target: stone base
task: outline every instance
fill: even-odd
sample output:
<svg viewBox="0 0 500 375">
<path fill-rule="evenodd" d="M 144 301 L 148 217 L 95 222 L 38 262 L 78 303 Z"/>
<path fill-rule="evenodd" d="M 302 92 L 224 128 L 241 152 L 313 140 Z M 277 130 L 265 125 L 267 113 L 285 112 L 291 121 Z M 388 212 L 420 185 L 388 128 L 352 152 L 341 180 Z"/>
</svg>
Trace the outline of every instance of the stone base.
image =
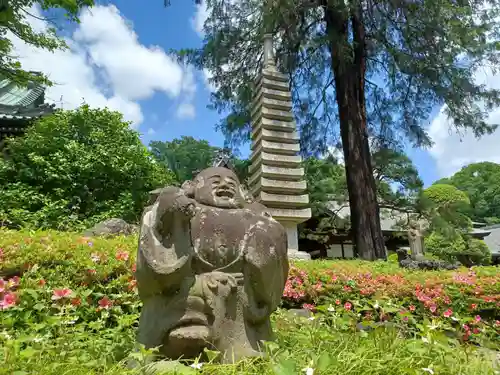
<svg viewBox="0 0 500 375">
<path fill-rule="evenodd" d="M 287 255 L 289 260 L 311 260 L 311 257 L 309 253 L 300 251 L 290 250 L 289 250 Z"/>
</svg>

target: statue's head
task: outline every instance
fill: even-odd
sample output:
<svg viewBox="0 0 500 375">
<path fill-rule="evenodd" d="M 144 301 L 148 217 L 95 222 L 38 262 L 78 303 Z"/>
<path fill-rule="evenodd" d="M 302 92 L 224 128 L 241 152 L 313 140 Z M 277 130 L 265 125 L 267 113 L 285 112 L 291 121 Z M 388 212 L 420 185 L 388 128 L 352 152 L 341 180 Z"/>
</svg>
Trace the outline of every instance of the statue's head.
<svg viewBox="0 0 500 375">
<path fill-rule="evenodd" d="M 243 199 L 241 195 L 240 184 L 239 180 L 235 173 L 229 169 L 221 167 L 212 167 L 203 170 L 195 177 L 193 181 L 183 186 L 187 191 L 188 195 L 192 196 L 197 202 L 205 205 L 222 208 L 241 208 L 243 205 Z"/>
</svg>

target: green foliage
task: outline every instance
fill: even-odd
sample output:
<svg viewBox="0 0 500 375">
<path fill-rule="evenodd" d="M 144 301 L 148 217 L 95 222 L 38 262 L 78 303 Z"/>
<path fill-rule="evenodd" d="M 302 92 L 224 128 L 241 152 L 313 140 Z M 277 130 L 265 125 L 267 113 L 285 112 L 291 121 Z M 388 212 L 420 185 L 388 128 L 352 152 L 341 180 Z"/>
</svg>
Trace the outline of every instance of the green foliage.
<svg viewBox="0 0 500 375">
<path fill-rule="evenodd" d="M 425 247 L 425 251 L 441 259 L 446 260 L 452 262 L 457 261 L 457 254 L 461 254 L 467 249 L 467 244 L 463 237 L 459 235 L 453 237 L 445 236 L 437 232 L 433 232 L 425 238 L 424 243 Z"/>
<path fill-rule="evenodd" d="M 51 14 L 50 21 L 53 26 L 57 26 L 57 14 L 64 15 L 63 22 L 79 22 L 78 14 L 82 8 L 93 6 L 94 0 L 7 0 L 1 2 L 0 11 L 0 74 L 14 80 L 19 84 L 26 84 L 30 81 L 45 83 L 51 83 L 45 75 L 40 75 L 24 70 L 18 60 L 18 56 L 12 53 L 13 46 L 10 38 L 14 35 L 29 45 L 51 51 L 68 48 L 64 40 L 60 37 L 56 35 L 56 31 L 55 27 L 43 30 L 35 30 L 29 21 L 30 18 L 34 19 L 39 17 L 30 13 L 30 8 L 34 6 L 38 6 L 45 12 L 52 10 L 56 14 Z"/>
<path fill-rule="evenodd" d="M 308 307 L 316 312 L 312 318 L 300 318 L 283 309 L 274 314 L 273 325 L 277 335 L 277 341 L 264 344 L 268 355 L 263 358 L 242 360 L 234 365 L 219 365 L 209 360 L 213 352 L 196 362 L 200 370 L 193 369 L 190 362 L 171 361 L 166 365 L 180 374 L 231 374 L 296 375 L 306 368 L 313 368 L 315 374 L 350 373 L 369 375 L 408 375 L 423 374 L 422 368 L 430 368 L 437 373 L 447 375 L 494 375 L 493 355 L 485 348 L 498 349 L 498 329 L 500 322 L 495 322 L 496 306 L 500 293 L 500 276 L 495 267 L 475 267 L 471 270 L 437 272 L 403 271 L 395 264 L 382 262 L 344 261 L 299 262 L 291 269 L 284 295 L 284 306 Z M 144 374 L 144 368 L 126 369 L 126 365 L 133 361 L 142 366 L 151 352 L 136 344 L 136 333 L 141 306 L 133 277 L 133 265 L 138 240 L 135 236 L 110 239 L 81 237 L 77 234 L 48 231 L 12 231 L 0 229 L 0 276 L 5 282 L 0 297 L 2 304 L 8 295 L 14 303 L 3 307 L 0 331 L 0 375 L 30 373 L 49 375 L 65 373 L 78 374 Z M 372 329 L 359 331 L 361 325 Z"/>
<path fill-rule="evenodd" d="M 175 178 L 178 184 L 182 184 L 185 180 L 192 180 L 195 174 L 200 171 L 211 166 L 217 153 L 221 150 L 219 147 L 212 146 L 205 140 L 198 140 L 189 136 L 183 136 L 179 139 L 175 139 L 169 142 L 154 141 L 150 142 L 150 148 L 153 155 L 157 161 L 175 174 Z M 248 168 L 250 164 L 249 160 L 238 159 L 233 155 L 231 161 L 234 167 L 236 173 L 241 181 L 245 181 L 248 176 Z"/>
<path fill-rule="evenodd" d="M 182 136 L 181 139 L 175 139 L 169 142 L 154 141 L 150 142 L 150 148 L 152 153 L 156 160 L 174 173 L 177 182 L 181 183 L 187 180 L 192 180 L 195 173 L 209 167 L 212 163 L 218 148 L 210 145 L 207 140 L 198 140 L 189 136 Z"/>
<path fill-rule="evenodd" d="M 425 190 L 425 195 L 436 204 L 439 208 L 445 208 L 452 207 L 464 204 L 470 204 L 467 194 L 450 185 L 444 184 L 434 184 Z"/>
<path fill-rule="evenodd" d="M 9 139 L 7 146 L 9 157 L 0 161 L 0 221 L 11 227 L 27 226 L 38 228 L 76 229 L 110 217 L 119 217 L 129 221 L 137 221 L 150 190 L 172 182 L 173 176 L 155 163 L 140 139 L 138 133 L 130 129 L 129 123 L 123 121 L 120 113 L 102 109 L 91 109 L 85 105 L 76 110 L 61 111 L 40 120 L 29 128 L 25 136 Z"/>
<path fill-rule="evenodd" d="M 449 184 L 466 193 L 470 200 L 470 209 L 468 213 L 471 218 L 476 221 L 482 221 L 493 224 L 500 222 L 500 164 L 489 162 L 482 162 L 468 165 L 452 176 L 448 178 L 437 181 L 436 184 Z"/>
<path fill-rule="evenodd" d="M 426 213 L 431 224 L 431 230 L 436 230 L 453 238 L 459 232 L 461 233 L 469 231 L 472 227 L 472 223 L 470 219 L 466 214 L 468 210 L 470 202 L 467 194 L 450 185 L 444 184 L 435 184 L 424 190 L 421 198 L 427 211 Z"/>
<path fill-rule="evenodd" d="M 457 256 L 458 260 L 464 264 L 468 266 L 476 264 L 483 265 L 487 265 L 491 263 L 492 258 L 492 254 L 487 244 L 482 240 L 471 238 L 467 242 L 467 249 L 461 254 Z"/>
<path fill-rule="evenodd" d="M 457 234 L 452 237 L 444 235 L 438 232 L 433 232 L 424 239 L 425 246 L 425 250 L 431 254 L 439 258 L 450 262 L 454 262 L 458 261 L 467 266 L 478 265 L 486 265 L 491 263 L 491 252 L 490 250 L 484 241 L 469 237 L 466 235 Z"/>
<path fill-rule="evenodd" d="M 262 47 L 262 35 L 271 30 L 275 37 L 278 68 L 290 77 L 295 112 L 300 130 L 302 148 L 308 152 L 325 151 L 332 137 L 338 139 L 338 125 L 336 89 L 332 74 L 332 67 L 345 60 L 353 69 L 358 69 L 362 56 L 366 56 L 366 73 L 360 79 L 365 81 L 366 114 L 371 133 L 387 141 L 399 142 L 404 137 L 415 145 L 429 145 L 431 141 L 423 125 L 436 104 L 446 103 L 446 112 L 458 129 L 470 129 L 477 137 L 491 132 L 497 127 L 486 121 L 493 106 L 498 105 L 500 96 L 498 89 L 490 89 L 474 80 L 475 70 L 481 66 L 498 67 L 498 34 L 500 26 L 496 18 L 500 11 L 498 0 L 492 0 L 487 7 L 483 1 L 425 1 L 417 6 L 414 2 L 392 1 L 370 2 L 366 1 L 346 2 L 287 0 L 267 1 L 265 9 L 263 0 L 246 0 L 235 2 L 220 0 L 206 1 L 208 16 L 204 26 L 205 37 L 203 46 L 198 50 L 181 50 L 178 55 L 210 71 L 212 75 L 211 82 L 218 89 L 212 96 L 213 107 L 228 114 L 218 125 L 234 143 L 245 142 L 249 139 L 250 125 L 250 108 L 253 80 L 263 60 Z M 325 15 L 327 11 L 337 19 L 345 19 L 347 29 L 361 28 L 361 32 L 343 41 L 340 29 L 335 31 Z M 344 83 L 348 86 L 357 84 L 356 80 Z M 365 37 L 360 45 L 356 37 Z M 361 50 L 357 61 L 352 57 Z M 353 25 L 358 18 L 364 21 Z"/>
<path fill-rule="evenodd" d="M 332 201 L 346 202 L 348 200 L 347 193 L 347 185 L 345 177 L 345 171 L 344 166 L 338 164 L 336 160 L 331 156 L 324 159 L 319 159 L 315 157 L 311 157 L 304 160 L 303 164 L 307 185 L 307 190 L 311 204 L 313 216 L 319 216 L 328 212 L 327 204 Z"/>
<path fill-rule="evenodd" d="M 418 171 L 410 158 L 403 152 L 389 148 L 377 148 L 372 154 L 372 164 L 377 186 L 377 192 L 381 205 L 403 209 L 415 210 L 421 192 L 423 188 L 423 182 L 419 175 Z"/>
</svg>

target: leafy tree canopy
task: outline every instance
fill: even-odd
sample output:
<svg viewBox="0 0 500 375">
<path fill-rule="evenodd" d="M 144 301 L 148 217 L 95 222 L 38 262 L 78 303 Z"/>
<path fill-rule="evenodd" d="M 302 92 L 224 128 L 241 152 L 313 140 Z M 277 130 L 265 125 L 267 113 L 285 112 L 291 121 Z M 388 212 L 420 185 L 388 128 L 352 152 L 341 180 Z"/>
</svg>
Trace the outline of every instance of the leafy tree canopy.
<svg viewBox="0 0 500 375">
<path fill-rule="evenodd" d="M 177 182 L 181 183 L 187 180 L 191 180 L 197 172 L 211 165 L 218 148 L 210 145 L 207 140 L 198 140 L 192 137 L 187 136 L 183 136 L 179 139 L 175 139 L 169 142 L 154 141 L 150 142 L 150 149 L 157 161 L 161 163 L 174 173 Z"/>
<path fill-rule="evenodd" d="M 149 191 L 173 182 L 173 175 L 156 163 L 141 141 L 137 132 L 130 129 L 128 122 L 124 122 L 120 113 L 102 109 L 91 109 L 86 105 L 76 110 L 58 112 L 40 120 L 27 130 L 25 136 L 9 139 L 7 145 L 8 158 L 0 160 L 0 220 L 5 224 L 15 227 L 26 225 L 39 228 L 77 229 L 111 217 L 119 217 L 132 222 L 137 221 L 147 200 Z"/>
<path fill-rule="evenodd" d="M 468 165 L 450 177 L 437 181 L 436 184 L 449 184 L 454 186 L 467 194 L 470 200 L 470 209 L 468 213 L 473 220 L 491 223 L 500 223 L 500 164 L 489 162 L 482 162 Z"/>
<path fill-rule="evenodd" d="M 420 194 L 423 188 L 423 182 L 419 175 L 418 171 L 410 158 L 403 152 L 389 148 L 379 148 L 372 152 L 372 164 L 376 182 L 379 200 L 382 207 L 406 209 L 410 211 L 415 211 L 419 201 Z"/>
<path fill-rule="evenodd" d="M 51 51 L 68 48 L 63 39 L 57 36 L 56 31 L 57 24 L 54 17 L 51 17 L 52 28 L 42 31 L 35 30 L 28 21 L 31 18 L 40 18 L 32 14 L 28 11 L 35 5 L 39 6 L 43 11 L 54 10 L 64 13 L 64 21 L 79 22 L 78 13 L 83 7 L 95 5 L 93 0 L 5 0 L 0 2 L 0 75 L 5 76 L 14 80 L 20 84 L 25 84 L 29 81 L 33 81 L 46 83 L 50 83 L 46 76 L 34 74 L 23 69 L 16 55 L 12 51 L 13 45 L 9 38 L 13 35 L 17 37 L 26 43 L 34 47 L 45 49 Z"/>
<path fill-rule="evenodd" d="M 177 183 L 181 185 L 184 181 L 193 179 L 196 173 L 206 168 L 211 166 L 217 153 L 221 150 L 219 147 L 211 146 L 207 140 L 198 140 L 189 136 L 182 136 L 181 138 L 166 142 L 154 141 L 150 142 L 150 149 L 156 160 L 174 173 Z M 238 176 L 243 183 L 248 176 L 249 161 L 240 159 L 232 155 L 231 162 Z"/>
<path fill-rule="evenodd" d="M 422 124 L 437 104 L 447 104 L 446 111 L 458 129 L 469 128 L 478 136 L 492 132 L 497 127 L 485 121 L 492 106 L 499 105 L 500 92 L 474 81 L 474 72 L 478 67 L 486 65 L 493 70 L 499 66 L 499 43 L 496 37 L 500 29 L 497 19 L 500 9 L 498 0 L 449 1 L 445 0 L 417 2 L 403 1 L 377 1 L 353 0 L 342 2 L 326 0 L 309 1 L 299 0 L 243 0 L 239 1 L 205 0 L 209 15 L 204 28 L 206 35 L 203 47 L 198 50 L 183 50 L 179 55 L 212 72 L 211 82 L 218 88 L 212 96 L 213 107 L 228 114 L 218 126 L 236 143 L 249 140 L 250 120 L 249 105 L 252 95 L 253 81 L 263 60 L 261 36 L 270 29 L 276 37 L 276 55 L 279 69 L 289 74 L 293 95 L 294 109 L 301 132 L 302 146 L 306 152 L 323 151 L 338 125 L 336 93 L 332 65 L 337 57 L 351 59 L 360 47 L 366 59 L 365 76 L 366 117 L 370 132 L 398 142 L 405 138 L 416 146 L 426 146 L 432 143 Z M 362 25 L 362 45 L 355 45 L 356 35 L 343 41 L 340 34 L 343 29 L 353 30 Z M 332 54 L 331 47 L 343 43 L 337 55 Z M 327 17 L 336 15 L 332 21 Z"/>
<path fill-rule="evenodd" d="M 466 213 L 470 205 L 470 201 L 467 194 L 450 185 L 444 184 L 435 184 L 424 190 L 422 199 L 426 201 L 427 213 L 428 217 L 431 221 L 431 229 L 439 232 L 449 237 L 455 237 L 459 233 L 468 232 L 471 228 L 471 221 Z"/>
</svg>

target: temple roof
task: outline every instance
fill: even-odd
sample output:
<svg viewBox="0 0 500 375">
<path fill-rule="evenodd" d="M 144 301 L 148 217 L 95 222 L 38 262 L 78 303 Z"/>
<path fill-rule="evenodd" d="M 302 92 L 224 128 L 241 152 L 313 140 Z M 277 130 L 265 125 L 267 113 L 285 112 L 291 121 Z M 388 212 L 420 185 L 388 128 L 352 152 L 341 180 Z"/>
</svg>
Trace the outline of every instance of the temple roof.
<svg viewBox="0 0 500 375">
<path fill-rule="evenodd" d="M 40 117 L 53 112 L 55 105 L 50 105 L 44 102 L 45 87 L 39 84 L 31 82 L 24 86 L 20 86 L 10 79 L 0 77 L 0 120 L 27 120 Z"/>
</svg>

